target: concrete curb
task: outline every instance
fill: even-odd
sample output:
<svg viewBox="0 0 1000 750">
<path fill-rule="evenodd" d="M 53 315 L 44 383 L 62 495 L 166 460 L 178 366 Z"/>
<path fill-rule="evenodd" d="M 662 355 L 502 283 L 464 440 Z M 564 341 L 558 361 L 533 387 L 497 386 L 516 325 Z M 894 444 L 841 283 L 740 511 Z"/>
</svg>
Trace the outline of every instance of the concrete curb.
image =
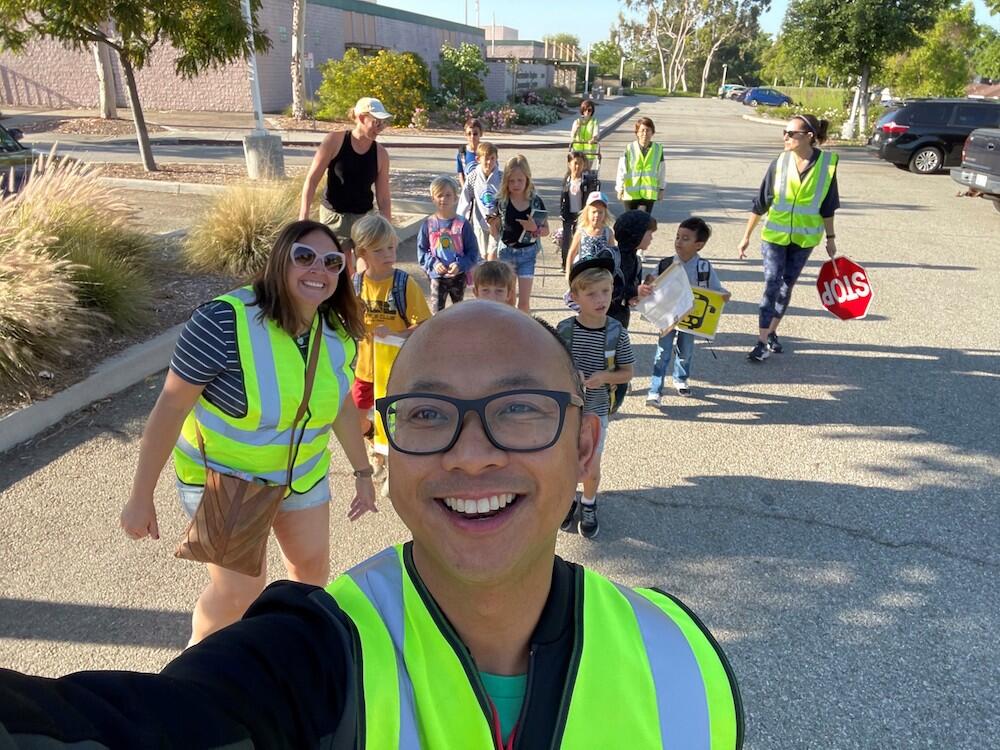
<svg viewBox="0 0 1000 750">
<path fill-rule="evenodd" d="M 33 403 L 0 419 L 0 454 L 30 440 L 46 429 L 95 402 L 113 395 L 166 368 L 172 356 L 177 338 L 186 323 L 180 323 L 149 340 L 138 343 L 101 362 L 89 377 L 42 401 Z M 433 207 L 416 202 L 400 201 L 411 208 L 420 209 L 421 214 L 398 228 L 398 234 L 401 242 L 416 236 L 426 213 L 430 213 Z M 158 235 L 165 239 L 182 237 L 187 230 L 177 230 Z"/>
<path fill-rule="evenodd" d="M 34 403 L 0 419 L 0 454 L 26 441 L 75 412 L 94 402 L 112 395 L 163 369 L 169 361 L 183 324 L 179 324 L 152 339 L 133 346 L 101 363 L 90 377 L 45 400 Z"/>
<path fill-rule="evenodd" d="M 770 125 L 774 125 L 782 127 L 786 124 L 786 120 L 781 120 L 759 117 L 745 114 L 740 117 L 745 120 L 752 122 Z"/>
</svg>

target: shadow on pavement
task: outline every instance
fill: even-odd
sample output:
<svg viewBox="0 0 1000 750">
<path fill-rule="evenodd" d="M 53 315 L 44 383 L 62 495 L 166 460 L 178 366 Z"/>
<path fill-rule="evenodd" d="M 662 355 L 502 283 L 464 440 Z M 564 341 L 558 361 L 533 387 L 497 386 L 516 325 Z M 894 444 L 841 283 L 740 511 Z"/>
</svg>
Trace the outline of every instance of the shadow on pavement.
<svg viewBox="0 0 1000 750">
<path fill-rule="evenodd" d="M 0 598 L 0 639 L 7 638 L 64 642 L 162 647 L 182 649 L 186 645 L 191 619 L 190 613 L 93 605 Z"/>
</svg>

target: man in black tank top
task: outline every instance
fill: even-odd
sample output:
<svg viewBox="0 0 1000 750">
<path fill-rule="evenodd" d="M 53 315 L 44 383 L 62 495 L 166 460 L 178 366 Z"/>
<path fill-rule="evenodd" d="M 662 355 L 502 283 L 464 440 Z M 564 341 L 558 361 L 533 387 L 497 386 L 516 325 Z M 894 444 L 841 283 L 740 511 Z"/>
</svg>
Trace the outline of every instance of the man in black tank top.
<svg viewBox="0 0 1000 750">
<path fill-rule="evenodd" d="M 300 203 L 299 218 L 308 218 L 313 198 L 323 174 L 327 173 L 327 185 L 319 211 L 319 219 L 331 228 L 345 250 L 351 249 L 351 228 L 357 220 L 374 209 L 376 203 L 381 214 L 391 221 L 391 200 L 389 184 L 389 157 L 384 147 L 376 142 L 377 136 L 392 116 L 376 98 L 364 97 L 358 101 L 349 114 L 355 125 L 350 131 L 334 131 L 325 137 L 316 152 L 305 181 Z"/>
</svg>

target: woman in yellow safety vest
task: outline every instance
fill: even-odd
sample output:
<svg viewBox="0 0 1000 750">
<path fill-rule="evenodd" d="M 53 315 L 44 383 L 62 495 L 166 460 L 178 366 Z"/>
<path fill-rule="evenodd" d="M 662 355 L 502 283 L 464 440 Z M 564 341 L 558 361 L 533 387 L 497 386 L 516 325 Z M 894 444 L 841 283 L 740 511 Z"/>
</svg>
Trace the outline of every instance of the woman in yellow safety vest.
<svg viewBox="0 0 1000 750">
<path fill-rule="evenodd" d="M 635 124 L 636 140 L 629 143 L 619 161 L 616 176 L 616 192 L 626 210 L 642 209 L 651 214 L 656 200 L 662 199 L 665 191 L 665 157 L 662 145 L 651 141 L 656 130 L 653 121 L 647 117 L 639 117 Z"/>
<path fill-rule="evenodd" d="M 580 105 L 580 117 L 572 122 L 570 151 L 583 153 L 588 159 L 590 168 L 594 168 L 594 160 L 599 152 L 600 125 L 594 114 L 595 106 L 592 100 L 583 100 Z"/>
<path fill-rule="evenodd" d="M 153 494 L 160 474 L 172 450 L 182 509 L 192 517 L 204 491 L 206 465 L 223 474 L 274 484 L 286 483 L 292 427 L 303 396 L 307 357 L 315 345 L 319 349 L 314 382 L 305 416 L 296 426 L 292 481 L 273 526 L 291 579 L 323 586 L 329 581 L 329 434 L 334 432 L 354 470 L 355 484 L 348 516 L 354 520 L 375 507 L 375 494 L 358 415 L 350 394 L 357 340 L 364 332 L 361 308 L 348 279 L 344 279 L 345 257 L 332 230 L 324 224 L 302 219 L 283 228 L 254 284 L 224 294 L 196 309 L 180 335 L 164 386 L 146 424 L 130 498 L 121 513 L 121 526 L 132 539 L 160 538 Z M 265 585 L 266 567 L 256 578 L 208 563 L 209 583 L 197 601 L 192 621 L 191 645 L 240 618 Z M 199 447 L 199 431 L 204 443 L 204 459 Z"/>
<path fill-rule="evenodd" d="M 770 164 L 753 205 L 742 240 L 738 245 L 739 257 L 744 258 L 753 232 L 761 217 L 766 215 L 761 248 L 764 264 L 765 286 L 760 305 L 758 340 L 748 356 L 751 361 L 761 362 L 774 353 L 782 353 L 783 347 L 775 332 L 787 309 L 793 288 L 813 249 L 821 243 L 825 233 L 827 254 L 832 258 L 836 255 L 834 215 L 840 204 L 837 177 L 838 154 L 816 148 L 827 139 L 828 122 L 804 113 L 789 120 L 783 131 L 784 152 Z"/>
</svg>

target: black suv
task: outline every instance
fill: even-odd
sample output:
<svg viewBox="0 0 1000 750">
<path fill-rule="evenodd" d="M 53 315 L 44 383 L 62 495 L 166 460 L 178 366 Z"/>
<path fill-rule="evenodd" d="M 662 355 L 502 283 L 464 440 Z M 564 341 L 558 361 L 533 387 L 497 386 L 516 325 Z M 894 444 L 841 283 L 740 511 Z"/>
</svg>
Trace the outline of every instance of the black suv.
<svg viewBox="0 0 1000 750">
<path fill-rule="evenodd" d="M 920 174 L 930 174 L 961 163 L 963 144 L 974 128 L 1000 128 L 1000 101 L 977 99 L 916 99 L 905 101 L 885 114 L 877 123 L 867 143 L 867 148 L 898 167 Z"/>
</svg>

